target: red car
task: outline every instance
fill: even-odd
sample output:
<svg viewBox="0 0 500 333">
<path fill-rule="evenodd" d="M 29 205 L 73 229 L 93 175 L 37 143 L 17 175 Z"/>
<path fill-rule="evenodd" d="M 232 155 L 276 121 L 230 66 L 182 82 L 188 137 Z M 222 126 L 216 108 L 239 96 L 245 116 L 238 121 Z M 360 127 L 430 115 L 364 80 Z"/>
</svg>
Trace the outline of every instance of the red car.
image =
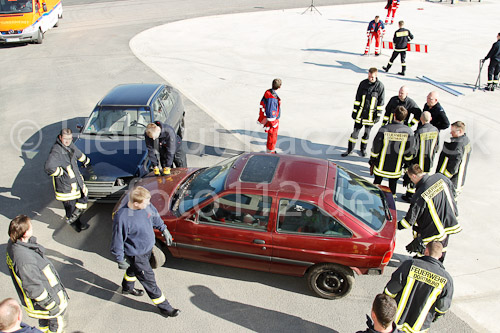
<svg viewBox="0 0 500 333">
<path fill-rule="evenodd" d="M 354 274 L 381 274 L 393 254 L 397 221 L 394 201 L 388 188 L 375 186 L 358 176 L 328 160 L 282 154 L 244 153 L 209 168 L 172 169 L 171 175 L 163 177 L 148 177 L 140 180 L 139 184 L 152 192 L 151 203 L 156 207 L 174 238 L 174 244 L 167 249 L 176 257 L 295 276 L 307 276 L 309 286 L 319 296 L 331 299 L 343 297 L 349 293 L 354 282 Z M 162 235 L 157 233 L 158 240 L 164 242 Z M 124 204 L 125 196 L 117 206 Z"/>
</svg>

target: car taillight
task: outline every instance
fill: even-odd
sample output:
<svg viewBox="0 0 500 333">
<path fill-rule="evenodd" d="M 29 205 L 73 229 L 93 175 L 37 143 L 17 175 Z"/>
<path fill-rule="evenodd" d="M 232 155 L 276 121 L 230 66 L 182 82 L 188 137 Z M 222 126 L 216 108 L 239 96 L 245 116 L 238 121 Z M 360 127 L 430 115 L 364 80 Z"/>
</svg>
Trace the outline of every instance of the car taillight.
<svg viewBox="0 0 500 333">
<path fill-rule="evenodd" d="M 383 258 L 382 263 L 383 264 L 387 264 L 390 260 L 392 257 L 393 253 L 392 249 L 391 251 L 386 252 Z"/>
</svg>

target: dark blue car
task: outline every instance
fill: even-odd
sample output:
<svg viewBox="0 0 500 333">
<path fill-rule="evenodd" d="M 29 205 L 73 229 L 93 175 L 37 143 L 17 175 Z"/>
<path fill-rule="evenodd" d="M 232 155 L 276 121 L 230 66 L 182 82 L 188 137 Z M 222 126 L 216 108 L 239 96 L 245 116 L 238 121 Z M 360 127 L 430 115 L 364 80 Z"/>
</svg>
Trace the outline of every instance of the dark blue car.
<svg viewBox="0 0 500 333">
<path fill-rule="evenodd" d="M 144 134 L 147 124 L 153 121 L 165 122 L 172 126 L 182 139 L 184 132 L 184 108 L 181 96 L 177 90 L 172 87 L 162 84 L 123 84 L 112 89 L 102 100 L 98 102 L 86 123 L 81 129 L 75 145 L 91 159 L 91 166 L 80 170 L 89 191 L 89 200 L 110 201 L 117 201 L 125 190 L 132 179 L 145 176 L 149 171 L 150 163 L 147 157 L 147 151 L 144 140 Z"/>
</svg>

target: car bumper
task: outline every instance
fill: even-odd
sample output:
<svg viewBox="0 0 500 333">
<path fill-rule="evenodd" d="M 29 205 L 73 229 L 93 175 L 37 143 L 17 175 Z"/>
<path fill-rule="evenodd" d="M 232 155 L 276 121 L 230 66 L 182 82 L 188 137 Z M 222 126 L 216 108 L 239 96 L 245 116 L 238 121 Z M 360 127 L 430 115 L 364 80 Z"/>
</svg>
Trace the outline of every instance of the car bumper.
<svg viewBox="0 0 500 333">
<path fill-rule="evenodd" d="M 113 203 L 118 201 L 127 189 L 128 185 L 119 186 L 115 185 L 115 181 L 102 182 L 98 181 L 85 181 L 85 184 L 88 190 L 88 197 L 89 201 L 97 201 L 105 203 L 106 202 Z"/>
<path fill-rule="evenodd" d="M 0 43 L 6 43 L 4 44 L 11 43 L 23 43 L 30 42 L 34 41 L 37 37 L 38 35 L 38 31 L 34 31 L 33 33 L 27 33 L 8 35 L 0 34 Z"/>
</svg>

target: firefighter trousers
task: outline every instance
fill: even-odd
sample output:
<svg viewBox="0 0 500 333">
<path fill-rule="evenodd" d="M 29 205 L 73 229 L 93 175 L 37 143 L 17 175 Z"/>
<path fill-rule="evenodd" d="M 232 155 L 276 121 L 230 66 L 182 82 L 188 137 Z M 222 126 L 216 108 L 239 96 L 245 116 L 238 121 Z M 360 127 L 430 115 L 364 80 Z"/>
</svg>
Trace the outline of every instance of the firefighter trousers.
<svg viewBox="0 0 500 333">
<path fill-rule="evenodd" d="M 354 148 L 362 128 L 365 127 L 364 133 L 361 139 L 361 150 L 366 151 L 366 146 L 367 148 L 368 141 L 372 127 L 371 125 L 364 125 L 355 122 L 353 131 L 349 139 L 348 147 L 348 151 L 351 152 Z"/>
<path fill-rule="evenodd" d="M 396 194 L 396 190 L 397 184 L 399 178 L 388 178 L 389 186 L 390 189 L 393 195 L 395 195 Z M 374 175 L 374 184 L 380 185 L 383 179 L 383 177 L 376 175 Z"/>
<path fill-rule="evenodd" d="M 149 261 L 151 256 L 151 252 L 147 253 L 147 254 L 135 256 L 126 256 L 130 263 L 130 267 L 127 269 L 122 282 L 122 287 L 124 291 L 130 291 L 134 289 L 135 281 L 138 280 L 142 285 L 154 304 L 159 308 L 163 310 L 172 311 L 172 307 L 158 286 L 156 282 L 154 273 Z"/>
<path fill-rule="evenodd" d="M 400 55 L 401 57 L 402 72 L 404 73 L 406 70 L 406 65 L 405 61 L 406 57 L 406 51 L 393 51 L 392 55 L 388 63 L 390 67 L 391 66 L 392 66 L 396 58 Z"/>
<path fill-rule="evenodd" d="M 500 66 L 500 62 L 492 61 L 490 61 L 490 63 L 488 67 L 488 84 L 497 84 L 498 86 L 499 80 Z"/>
<path fill-rule="evenodd" d="M 74 200 L 62 201 L 65 211 L 66 217 L 69 219 L 72 215 L 76 208 L 81 209 L 87 209 L 88 197 L 84 194 L 82 190 L 80 189 L 81 194 L 80 192 L 81 197 L 79 198 Z"/>
<path fill-rule="evenodd" d="M 45 319 L 39 319 L 39 327 L 42 332 L 47 333 L 57 333 L 64 332 L 67 325 L 67 314 L 66 316 L 67 311 L 65 310 L 59 315 L 53 318 Z"/>
<path fill-rule="evenodd" d="M 175 166 L 176 168 L 187 167 L 186 154 L 183 148 L 181 142 L 181 147 L 175 152 L 172 165 L 167 165 L 167 160 L 168 152 L 167 148 L 161 148 L 160 151 L 160 162 L 163 168 L 164 167 L 170 167 L 170 168 Z"/>
</svg>

